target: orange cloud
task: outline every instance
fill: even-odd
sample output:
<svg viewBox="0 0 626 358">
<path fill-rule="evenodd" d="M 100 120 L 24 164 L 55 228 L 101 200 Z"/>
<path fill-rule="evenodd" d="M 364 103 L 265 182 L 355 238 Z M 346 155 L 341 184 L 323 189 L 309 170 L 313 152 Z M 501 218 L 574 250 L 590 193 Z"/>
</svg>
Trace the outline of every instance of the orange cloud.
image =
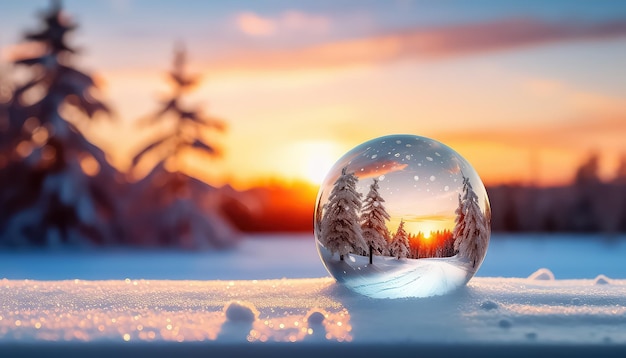
<svg viewBox="0 0 626 358">
<path fill-rule="evenodd" d="M 377 177 L 390 173 L 403 170 L 408 166 L 408 164 L 390 160 L 382 161 L 376 162 L 376 165 L 364 165 L 359 169 L 355 169 L 355 174 L 361 179 Z M 353 168 L 359 168 L 359 163 L 354 162 L 350 165 L 352 169 Z"/>
<path fill-rule="evenodd" d="M 440 133 L 436 138 L 449 144 L 465 156 L 486 181 L 488 185 L 507 183 L 525 183 L 539 185 L 558 185 L 571 182 L 577 166 L 592 152 L 600 154 L 602 158 L 599 174 L 604 180 L 613 178 L 615 170 L 614 163 L 626 149 L 623 138 L 626 138 L 626 110 L 619 113 L 592 116 L 541 126 L 511 126 L 496 128 L 486 128 L 469 131 Z"/>
<path fill-rule="evenodd" d="M 519 147 L 524 148 L 533 147 L 556 148 L 568 147 L 572 145 L 588 144 L 599 139 L 606 140 L 608 135 L 622 138 L 626 136 L 626 112 L 621 115 L 617 114 L 604 117 L 595 117 L 588 119 L 576 119 L 563 123 L 541 127 L 514 127 L 490 129 L 479 129 L 471 131 L 441 133 L 436 137 L 445 141 L 456 142 L 492 143 L 505 145 L 511 147 Z"/>
<path fill-rule="evenodd" d="M 256 70 L 275 70 L 338 67 L 375 64 L 404 59 L 424 60 L 511 49 L 548 43 L 563 41 L 612 38 L 626 35 L 626 19 L 588 24 L 569 22 L 551 23 L 534 19 L 505 19 L 486 23 L 478 23 L 427 29 L 419 28 L 378 36 L 333 42 L 304 48 L 250 53 L 242 53 L 215 61 L 212 66 L 223 69 Z M 255 26 L 249 26 L 258 33 L 269 32 L 270 26 L 268 20 L 249 14 L 246 19 Z M 287 16 L 283 15 L 283 19 L 292 19 L 286 22 L 300 23 L 309 18 L 293 14 Z M 321 18 L 313 22 L 321 26 L 326 24 Z"/>
</svg>

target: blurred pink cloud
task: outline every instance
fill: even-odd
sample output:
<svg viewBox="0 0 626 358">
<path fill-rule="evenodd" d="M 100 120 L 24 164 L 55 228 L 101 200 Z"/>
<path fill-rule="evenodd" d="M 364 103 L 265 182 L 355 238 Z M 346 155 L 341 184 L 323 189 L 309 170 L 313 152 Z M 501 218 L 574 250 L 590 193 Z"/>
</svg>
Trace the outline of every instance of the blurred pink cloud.
<svg viewBox="0 0 626 358">
<path fill-rule="evenodd" d="M 263 36 L 271 36 L 286 32 L 291 33 L 295 32 L 299 34 L 320 34 L 328 32 L 330 28 L 331 22 L 330 18 L 321 15 L 309 14 L 295 10 L 289 10 L 281 13 L 274 17 L 265 17 L 253 12 L 243 12 L 236 15 L 235 20 L 236 24 L 240 31 L 247 35 L 256 37 Z"/>
<path fill-rule="evenodd" d="M 268 18 L 265 18 L 252 12 L 244 12 L 238 14 L 235 20 L 238 27 L 242 32 L 248 35 L 253 36 L 268 36 L 274 34 L 276 27 L 276 22 Z"/>
<path fill-rule="evenodd" d="M 246 69 L 251 70 L 324 68 L 374 64 L 405 59 L 424 60 L 511 49 L 563 41 L 603 39 L 626 36 L 626 20 L 618 20 L 594 23 L 561 22 L 553 23 L 535 19 L 519 19 L 513 18 L 489 22 L 458 25 L 434 28 L 415 28 L 384 35 L 331 42 L 304 48 L 248 52 L 243 52 L 218 60 L 212 65 L 224 69 Z M 323 29 L 331 24 L 327 19 L 314 17 L 297 12 L 285 12 L 277 19 L 266 19 L 250 13 L 240 14 L 238 19 L 241 30 L 252 35 L 269 35 L 281 28 L 309 27 Z"/>
</svg>

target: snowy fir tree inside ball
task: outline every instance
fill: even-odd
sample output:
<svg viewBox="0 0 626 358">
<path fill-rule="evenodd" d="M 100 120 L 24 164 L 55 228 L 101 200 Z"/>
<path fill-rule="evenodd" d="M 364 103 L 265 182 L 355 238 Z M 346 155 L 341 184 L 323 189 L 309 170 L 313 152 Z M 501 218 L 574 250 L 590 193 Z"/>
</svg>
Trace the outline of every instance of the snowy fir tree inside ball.
<svg viewBox="0 0 626 358">
<path fill-rule="evenodd" d="M 328 272 L 339 282 L 356 292 L 374 298 L 426 297 L 446 294 L 466 284 L 478 270 L 486 254 L 490 237 L 490 206 L 485 188 L 477 173 L 467 161 L 451 148 L 432 139 L 413 135 L 392 135 L 374 139 L 357 146 L 338 160 L 322 182 L 316 203 L 315 214 L 315 235 L 318 252 Z"/>
</svg>

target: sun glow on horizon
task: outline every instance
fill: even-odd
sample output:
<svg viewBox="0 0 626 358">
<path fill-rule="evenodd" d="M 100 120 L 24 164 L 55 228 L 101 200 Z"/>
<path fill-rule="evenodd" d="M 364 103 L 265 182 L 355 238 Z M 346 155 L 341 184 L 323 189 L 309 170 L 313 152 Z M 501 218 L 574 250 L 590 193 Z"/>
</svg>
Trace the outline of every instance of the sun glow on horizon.
<svg viewBox="0 0 626 358">
<path fill-rule="evenodd" d="M 307 141 L 298 143 L 293 146 L 294 150 L 293 152 L 297 159 L 298 166 L 294 168 L 295 174 L 314 184 L 321 184 L 329 170 L 340 156 L 340 152 L 335 144 L 327 141 Z"/>
<path fill-rule="evenodd" d="M 454 226 L 454 217 L 449 220 L 443 221 L 426 220 L 416 221 L 405 221 L 404 229 L 410 234 L 415 234 L 422 233 L 424 239 L 429 239 L 433 237 L 433 233 L 438 232 L 436 231 L 452 230 Z M 396 221 L 392 218 L 388 225 L 388 227 L 393 236 L 399 224 L 399 220 Z"/>
</svg>

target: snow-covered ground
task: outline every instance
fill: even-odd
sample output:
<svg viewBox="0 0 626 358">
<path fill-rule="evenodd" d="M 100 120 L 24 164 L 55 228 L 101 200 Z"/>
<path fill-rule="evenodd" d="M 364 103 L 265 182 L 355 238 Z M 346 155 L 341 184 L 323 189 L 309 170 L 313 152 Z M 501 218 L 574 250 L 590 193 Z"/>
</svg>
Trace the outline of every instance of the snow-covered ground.
<svg viewBox="0 0 626 358">
<path fill-rule="evenodd" d="M 59 280 L 69 279 L 104 280 L 132 278 L 184 280 L 237 280 L 287 278 L 316 278 L 328 275 L 320 261 L 312 235 L 277 235 L 255 236 L 244 239 L 236 249 L 228 251 L 197 252 L 157 250 L 94 249 L 87 251 L 34 251 L 30 250 L 14 251 L 0 251 L 0 278 L 16 279 Z M 557 279 L 593 278 L 600 274 L 618 278 L 626 278 L 626 236 L 608 240 L 602 236 L 587 236 L 547 235 L 541 236 L 519 235 L 493 235 L 485 260 L 476 276 L 487 277 L 526 277 L 540 268 L 547 267 L 554 273 Z"/>
<path fill-rule="evenodd" d="M 373 264 L 369 264 L 369 257 L 351 254 L 347 255 L 343 261 L 338 259 L 338 254 L 333 255 L 321 245 L 318 249 L 326 267 L 336 280 L 357 293 L 374 298 L 429 297 L 443 295 L 453 291 L 465 284 L 470 277 L 469 268 L 466 263 L 456 257 L 412 259 L 398 259 L 388 256 L 375 256 Z"/>
<path fill-rule="evenodd" d="M 626 356 L 626 241 L 564 241 L 554 238 L 537 241 L 521 238 L 516 241 L 500 237 L 493 240 L 479 275 L 460 290 L 444 296 L 419 299 L 380 300 L 354 294 L 328 277 L 317 255 L 312 237 L 299 240 L 264 237 L 245 241 L 234 251 L 219 253 L 97 251 L 89 252 L 0 252 L 0 284 L 0 358 L 24 355 L 109 356 L 113 355 L 190 356 L 240 355 L 269 356 L 343 356 L 355 354 L 362 357 L 389 355 L 425 356 L 521 356 L 550 354 L 576 356 Z M 539 271 L 532 275 L 541 266 L 557 269 Z"/>
</svg>

